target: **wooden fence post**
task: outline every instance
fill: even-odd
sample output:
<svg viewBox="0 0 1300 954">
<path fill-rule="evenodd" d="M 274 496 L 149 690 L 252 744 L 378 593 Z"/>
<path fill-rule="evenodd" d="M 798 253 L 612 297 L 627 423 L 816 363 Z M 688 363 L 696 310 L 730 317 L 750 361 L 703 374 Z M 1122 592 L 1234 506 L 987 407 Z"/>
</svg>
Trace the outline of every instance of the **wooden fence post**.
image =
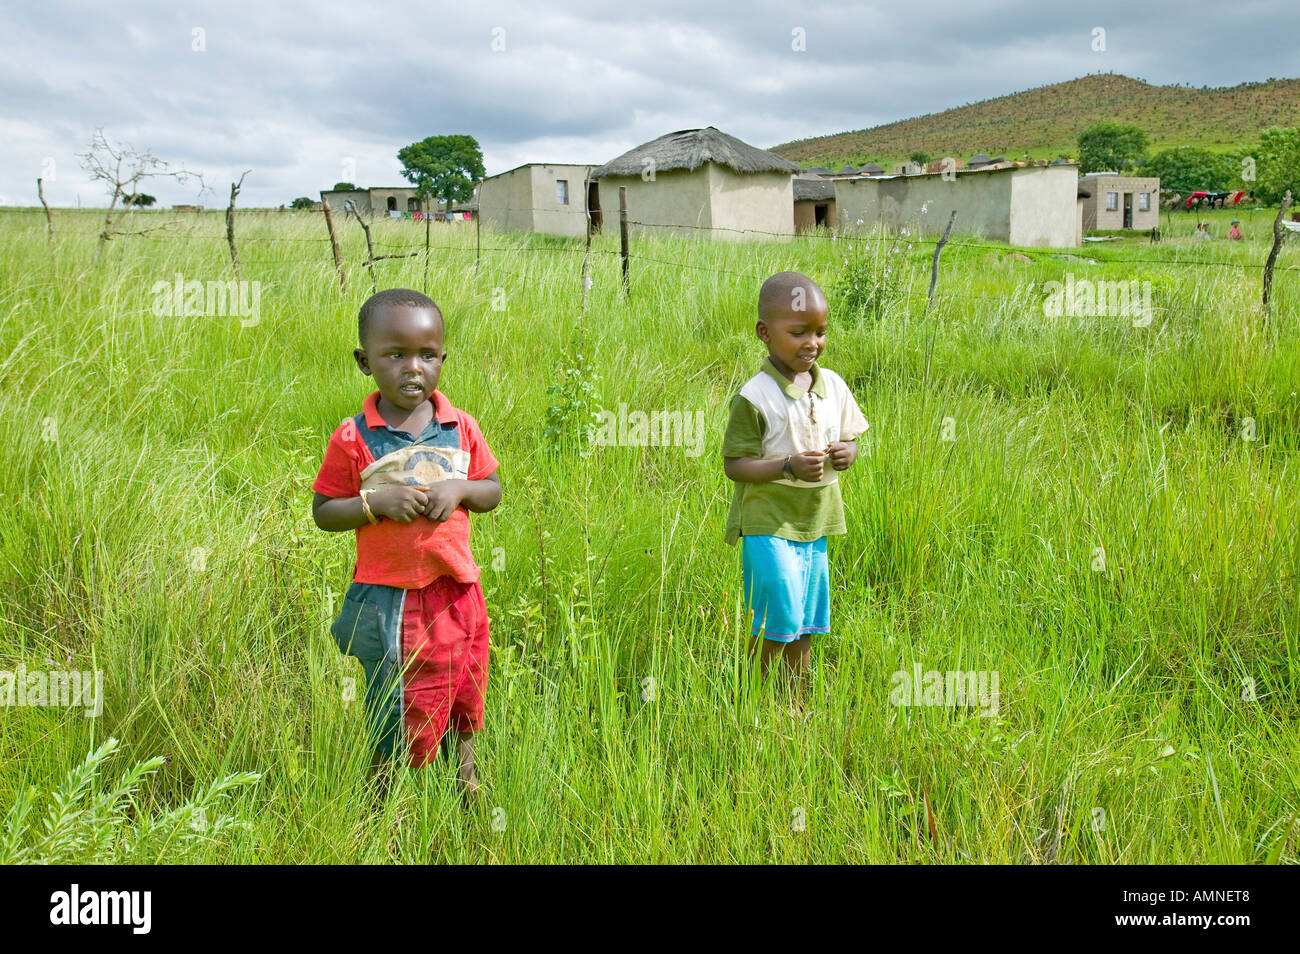
<svg viewBox="0 0 1300 954">
<path fill-rule="evenodd" d="M 368 252 L 366 265 L 372 278 L 372 291 L 378 292 L 377 279 L 374 266 L 375 258 L 372 234 L 369 226 L 360 215 L 355 202 L 347 201 L 344 206 L 351 210 L 364 232 Z"/>
<path fill-rule="evenodd" d="M 620 223 L 620 230 L 622 279 L 625 297 L 630 297 L 630 278 L 629 247 L 626 187 L 620 186 L 619 191 Z"/>
<path fill-rule="evenodd" d="M 38 177 L 36 181 L 38 186 L 38 193 L 41 203 L 44 208 L 47 220 L 48 236 L 49 242 L 52 244 L 54 240 L 54 230 L 51 212 L 43 192 L 43 185 L 42 178 Z"/>
<path fill-rule="evenodd" d="M 1288 189 L 1273 224 L 1273 242 L 1264 268 L 1262 298 L 1263 306 L 1267 312 L 1270 297 L 1273 271 L 1286 231 L 1282 225 L 1286 211 L 1292 203 L 1292 193 Z"/>
<path fill-rule="evenodd" d="M 932 302 L 936 291 L 940 257 L 941 251 L 948 240 L 957 214 L 956 210 L 953 210 L 941 238 L 937 244 L 934 253 L 932 267 L 932 271 L 926 307 L 927 311 Z"/>
<path fill-rule="evenodd" d="M 346 292 L 347 288 L 346 275 L 328 200 L 322 191 L 321 195 L 322 207 L 330 238 L 334 258 L 340 281 L 341 289 Z"/>
<path fill-rule="evenodd" d="M 234 226 L 235 219 L 234 215 L 236 198 L 241 188 L 244 178 L 250 170 L 246 170 L 241 176 L 238 183 L 232 182 L 231 187 L 229 204 L 226 213 L 226 232 L 232 260 L 232 264 L 237 279 L 239 276 L 239 269 Z"/>
<path fill-rule="evenodd" d="M 591 211 L 587 204 L 587 198 L 590 194 L 589 179 L 584 184 L 585 233 L 585 250 L 581 273 L 581 310 L 585 315 L 587 292 L 590 284 L 589 273 L 589 264 L 591 248 L 592 228 Z"/>
</svg>

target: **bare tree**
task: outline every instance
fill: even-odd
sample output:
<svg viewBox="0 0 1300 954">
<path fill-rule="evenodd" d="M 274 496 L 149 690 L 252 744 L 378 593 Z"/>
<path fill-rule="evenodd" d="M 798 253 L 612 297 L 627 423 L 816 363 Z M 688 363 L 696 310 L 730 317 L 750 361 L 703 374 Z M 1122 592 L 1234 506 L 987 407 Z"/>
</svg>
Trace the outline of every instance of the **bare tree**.
<svg viewBox="0 0 1300 954">
<path fill-rule="evenodd" d="M 183 184 L 194 178 L 200 183 L 200 194 L 205 187 L 201 174 L 181 167 L 176 168 L 146 151 L 139 151 L 129 144 L 112 142 L 100 128 L 96 130 L 87 152 L 78 156 L 91 179 L 103 182 L 110 196 L 110 203 L 95 254 L 95 261 L 99 259 L 105 243 L 117 234 L 141 234 L 170 227 L 165 225 L 131 231 L 122 230 L 117 227 L 122 215 L 130 211 L 136 198 L 141 192 L 140 183 L 147 178 L 170 177 Z"/>
</svg>

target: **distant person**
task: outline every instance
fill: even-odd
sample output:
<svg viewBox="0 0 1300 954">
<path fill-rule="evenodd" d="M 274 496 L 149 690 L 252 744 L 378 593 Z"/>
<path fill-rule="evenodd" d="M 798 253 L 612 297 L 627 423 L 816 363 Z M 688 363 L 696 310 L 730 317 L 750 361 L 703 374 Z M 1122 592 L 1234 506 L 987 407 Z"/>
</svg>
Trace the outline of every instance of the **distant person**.
<svg viewBox="0 0 1300 954">
<path fill-rule="evenodd" d="M 1198 224 L 1192 238 L 1195 241 L 1204 241 L 1211 240 L 1212 236 L 1209 231 L 1207 223 L 1203 221 Z"/>
<path fill-rule="evenodd" d="M 367 678 L 365 705 L 374 751 L 371 768 L 381 797 L 385 794 L 393 760 L 404 755 L 414 769 L 433 761 L 448 727 L 454 734 L 458 781 L 467 802 L 478 794 L 473 735 L 482 727 L 488 668 L 488 615 L 469 541 L 469 512 L 490 512 L 501 500 L 498 464 L 473 417 L 454 406 L 437 388 L 446 356 L 443 317 L 436 303 L 417 291 L 391 288 L 368 298 L 357 316 L 360 347 L 352 353 L 362 375 L 373 376 L 378 389 L 364 399 L 362 412 L 342 422 L 332 433 L 314 487 L 313 519 L 323 531 L 356 531 L 356 559 L 352 581 L 331 632 L 341 651 L 360 658 Z"/>
<path fill-rule="evenodd" d="M 1239 227 L 1239 219 L 1235 218 L 1231 220 L 1228 236 L 1230 240 L 1241 240 L 1245 238 Z"/>
<path fill-rule="evenodd" d="M 826 536 L 847 533 L 838 474 L 852 466 L 859 454 L 856 439 L 870 427 L 843 378 L 817 363 L 826 343 L 828 308 L 824 292 L 812 279 L 793 271 L 772 275 L 759 290 L 756 335 L 767 348 L 767 359 L 732 399 L 722 445 L 725 475 L 735 484 L 725 531 L 726 543 L 741 542 L 744 598 L 751 622 L 750 657 L 759 656 L 764 676 L 773 660 L 781 656 L 802 689 L 813 636 L 830 634 L 830 594 Z"/>
</svg>

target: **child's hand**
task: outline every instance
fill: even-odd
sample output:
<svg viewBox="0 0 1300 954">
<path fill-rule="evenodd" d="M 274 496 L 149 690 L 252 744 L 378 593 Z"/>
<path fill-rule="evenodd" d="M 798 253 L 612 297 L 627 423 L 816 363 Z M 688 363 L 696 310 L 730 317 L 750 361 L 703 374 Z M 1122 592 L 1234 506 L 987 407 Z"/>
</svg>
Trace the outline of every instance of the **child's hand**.
<svg viewBox="0 0 1300 954">
<path fill-rule="evenodd" d="M 824 452 L 806 451 L 790 457 L 790 468 L 798 479 L 809 482 L 819 482 L 822 478 L 825 456 Z"/>
<path fill-rule="evenodd" d="M 426 493 L 429 488 L 413 486 L 387 486 L 374 491 L 369 497 L 370 508 L 377 516 L 385 516 L 404 524 L 409 524 L 419 515 L 423 513 L 428 503 Z"/>
<path fill-rule="evenodd" d="M 827 451 L 834 469 L 838 471 L 846 470 L 855 462 L 858 451 L 857 445 L 855 441 L 847 442 L 833 442 L 828 445 Z"/>
<path fill-rule="evenodd" d="M 444 522 L 450 518 L 462 502 L 463 495 L 460 488 L 461 481 L 448 480 L 438 482 L 426 491 L 427 503 L 422 513 L 430 519 L 439 522 Z"/>
</svg>

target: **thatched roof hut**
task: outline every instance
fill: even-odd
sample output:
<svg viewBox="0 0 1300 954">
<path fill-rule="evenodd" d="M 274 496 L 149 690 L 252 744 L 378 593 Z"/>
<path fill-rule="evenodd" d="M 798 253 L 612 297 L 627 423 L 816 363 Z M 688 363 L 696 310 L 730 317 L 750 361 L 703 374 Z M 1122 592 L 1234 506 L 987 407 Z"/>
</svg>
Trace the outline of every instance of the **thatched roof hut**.
<svg viewBox="0 0 1300 954">
<path fill-rule="evenodd" d="M 592 178 L 641 176 L 648 165 L 658 173 L 680 170 L 693 171 L 710 161 L 739 173 L 780 172 L 795 174 L 801 171 L 798 165 L 775 154 L 748 144 L 713 127 L 673 132 L 636 147 L 592 171 Z"/>
<path fill-rule="evenodd" d="M 796 177 L 793 181 L 793 195 L 794 201 L 833 201 L 835 194 L 835 187 L 834 182 L 820 177 Z"/>
<path fill-rule="evenodd" d="M 813 228 L 822 227 L 834 230 L 836 226 L 835 205 L 835 179 L 805 175 L 795 177 L 793 181 L 793 220 L 796 233 L 803 232 Z"/>
<path fill-rule="evenodd" d="M 752 146 L 711 126 L 670 133 L 639 146 L 592 170 L 591 178 L 599 182 L 600 204 L 610 211 L 618 207 L 619 190 L 625 191 L 632 231 L 661 236 L 668 232 L 718 239 L 763 238 L 789 236 L 793 230 L 793 176 L 801 172 L 798 165 L 775 154 Z"/>
</svg>

